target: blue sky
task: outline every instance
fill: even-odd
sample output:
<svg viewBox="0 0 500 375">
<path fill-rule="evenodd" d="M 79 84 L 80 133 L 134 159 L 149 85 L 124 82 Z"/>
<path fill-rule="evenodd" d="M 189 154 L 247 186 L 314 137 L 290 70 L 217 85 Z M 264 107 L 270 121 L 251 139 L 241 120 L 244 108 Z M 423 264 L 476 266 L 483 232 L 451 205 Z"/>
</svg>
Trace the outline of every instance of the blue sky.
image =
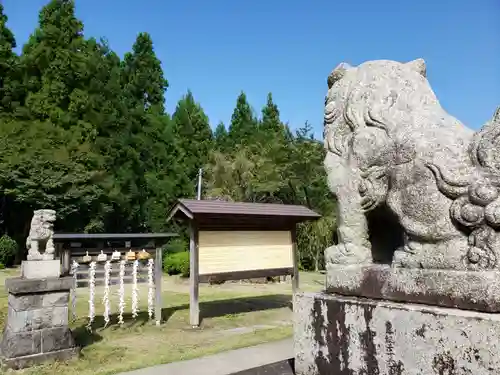
<svg viewBox="0 0 500 375">
<path fill-rule="evenodd" d="M 436 0 L 432 1 L 378 0 L 339 1 L 329 0 L 256 0 L 250 1 L 208 0 L 134 0 L 76 0 L 77 15 L 84 23 L 86 36 L 106 37 L 114 50 L 121 55 L 130 49 L 138 32 L 145 31 L 152 35 L 157 55 L 161 59 L 170 87 L 166 96 L 168 112 L 173 112 L 177 101 L 189 88 L 204 108 L 214 128 L 220 120 L 228 124 L 239 92 L 244 89 L 254 110 L 260 112 L 268 92 L 272 92 L 284 120 L 294 128 L 300 127 L 307 119 L 314 127 L 317 137 L 321 138 L 323 107 L 327 75 L 338 63 L 345 61 L 353 65 L 372 59 L 387 59 L 406 61 L 421 57 L 426 60 L 429 79 L 443 106 L 470 127 L 476 129 L 491 118 L 496 107 L 500 105 L 500 0 Z M 15 32 L 19 44 L 23 44 L 37 25 L 38 11 L 48 0 L 3 0 L 11 29 Z"/>
</svg>

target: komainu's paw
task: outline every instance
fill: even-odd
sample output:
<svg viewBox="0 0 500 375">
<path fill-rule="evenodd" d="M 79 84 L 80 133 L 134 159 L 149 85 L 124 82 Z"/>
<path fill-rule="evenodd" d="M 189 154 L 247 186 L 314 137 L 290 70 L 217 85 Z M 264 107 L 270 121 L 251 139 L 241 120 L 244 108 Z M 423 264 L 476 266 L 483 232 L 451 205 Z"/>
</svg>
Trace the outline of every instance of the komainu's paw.
<svg viewBox="0 0 500 375">
<path fill-rule="evenodd" d="M 395 251 L 394 254 L 392 264 L 393 267 L 410 268 L 420 268 L 421 266 L 413 252 L 406 248 L 402 248 Z"/>
<path fill-rule="evenodd" d="M 372 258 L 371 249 L 352 244 L 338 244 L 330 247 L 325 250 L 325 259 L 326 263 L 335 264 L 351 265 L 358 264 L 368 264 L 372 263 Z"/>
</svg>

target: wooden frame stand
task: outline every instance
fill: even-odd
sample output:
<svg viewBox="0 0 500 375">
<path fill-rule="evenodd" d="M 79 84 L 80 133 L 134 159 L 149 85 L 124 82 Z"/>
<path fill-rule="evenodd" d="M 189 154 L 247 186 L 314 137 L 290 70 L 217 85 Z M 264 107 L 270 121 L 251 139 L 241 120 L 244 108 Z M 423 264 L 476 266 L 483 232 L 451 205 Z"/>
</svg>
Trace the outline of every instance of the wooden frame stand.
<svg viewBox="0 0 500 375">
<path fill-rule="evenodd" d="M 234 280 L 291 275 L 293 292 L 299 291 L 298 259 L 296 233 L 296 224 L 304 221 L 317 219 L 321 216 L 303 206 L 272 204 L 263 204 L 182 199 L 171 209 L 168 219 L 174 218 L 187 221 L 189 227 L 190 241 L 190 325 L 197 328 L 200 324 L 199 284 L 203 282 Z"/>
<path fill-rule="evenodd" d="M 155 310 L 155 317 L 156 325 L 161 325 L 162 307 L 162 276 L 163 272 L 162 268 L 163 258 L 162 247 L 169 239 L 179 235 L 172 233 L 144 233 L 110 234 L 106 233 L 92 234 L 74 234 L 56 233 L 53 238 L 56 248 L 61 260 L 61 274 L 64 276 L 73 276 L 71 273 L 71 266 L 73 259 L 79 263 L 82 270 L 77 272 L 77 283 L 76 287 L 87 285 L 88 270 L 88 265 L 84 264 L 80 264 L 83 256 L 87 254 L 91 257 L 93 261 L 97 260 L 97 256 L 102 252 L 110 259 L 113 252 L 118 251 L 124 255 L 128 250 L 139 251 L 146 250 L 154 260 Z M 104 284 L 104 264 L 98 263 L 96 271 L 96 285 Z M 143 266 L 138 271 L 138 283 L 142 283 L 147 282 L 147 267 Z M 129 263 L 124 281 L 125 284 L 129 284 L 133 281 L 126 275 L 131 273 Z M 116 283 L 112 279 L 112 284 Z"/>
</svg>

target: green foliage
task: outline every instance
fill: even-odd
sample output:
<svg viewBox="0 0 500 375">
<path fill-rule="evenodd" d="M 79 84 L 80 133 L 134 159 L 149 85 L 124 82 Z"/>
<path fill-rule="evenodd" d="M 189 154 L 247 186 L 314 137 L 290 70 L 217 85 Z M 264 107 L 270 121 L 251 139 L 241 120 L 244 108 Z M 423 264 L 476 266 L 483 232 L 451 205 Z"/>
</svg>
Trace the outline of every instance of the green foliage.
<svg viewBox="0 0 500 375">
<path fill-rule="evenodd" d="M 259 131 L 264 139 L 272 139 L 270 138 L 281 140 L 285 138 L 285 127 L 282 123 L 280 119 L 280 114 L 279 110 L 277 106 L 273 101 L 272 95 L 270 92 L 267 97 L 267 102 L 262 111 L 262 119 L 259 125 Z"/>
<path fill-rule="evenodd" d="M 183 277 L 189 277 L 190 264 L 189 257 L 189 252 L 184 251 L 182 252 L 175 252 L 166 256 L 163 262 L 163 270 L 170 275 L 175 275 L 179 274 Z"/>
<path fill-rule="evenodd" d="M 302 223 L 298 225 L 297 235 L 297 239 L 300 248 L 299 255 L 299 266 L 305 270 L 312 270 L 317 271 L 324 268 L 324 260 L 323 251 L 328 247 L 332 245 L 333 241 L 335 226 L 335 216 L 324 216 L 317 221 L 306 223 Z"/>
<path fill-rule="evenodd" d="M 198 170 L 203 167 L 203 197 L 250 202 L 273 202 L 305 205 L 325 215 L 320 221 L 299 226 L 298 239 L 301 266 L 312 270 L 323 266 L 323 249 L 331 245 L 335 223 L 335 204 L 326 185 L 323 167 L 324 152 L 322 143 L 314 139 L 311 126 L 307 123 L 294 133 L 281 119 L 278 106 L 270 92 L 258 119 L 243 91 L 238 96 L 228 129 L 221 121 L 213 131 L 206 113 L 190 91 L 176 103 L 172 115 L 165 111 L 165 93 L 169 85 L 149 34 L 139 33 L 130 51 L 121 60 L 104 39 L 85 38 L 83 23 L 76 17 L 74 0 L 51 0 L 40 10 L 39 23 L 19 55 L 14 52 L 16 45 L 14 36 L 7 26 L 7 18 L 0 3 L 0 167 L 0 234 L 7 233 L 19 244 L 25 241 L 34 209 L 51 207 L 57 211 L 56 230 L 71 232 L 145 232 L 176 231 L 181 235 L 166 247 L 164 266 L 168 273 L 189 274 L 189 257 L 185 228 L 166 221 L 166 213 L 177 198 L 195 198 Z M 26 254 L 16 253 L 16 258 L 21 259 Z"/>
<path fill-rule="evenodd" d="M 7 235 L 3 235 L 0 239 L 0 263 L 2 266 L 1 268 L 12 266 L 14 262 L 18 250 L 18 246 L 15 240 L 14 240 Z"/>
<path fill-rule="evenodd" d="M 188 242 L 184 239 L 180 237 L 179 238 L 175 238 L 169 242 L 165 248 L 166 252 L 167 256 L 168 255 L 181 252 L 186 252 L 189 250 L 189 246 Z"/>
<path fill-rule="evenodd" d="M 173 117 L 173 126 L 174 132 L 179 140 L 178 145 L 182 151 L 182 155 L 184 171 L 190 181 L 195 181 L 199 168 L 203 167 L 208 161 L 209 152 L 213 147 L 213 137 L 208 118 L 199 104 L 195 102 L 193 94 L 189 91 L 177 104 Z"/>
<path fill-rule="evenodd" d="M 228 132 L 228 143 L 235 146 L 251 144 L 257 136 L 257 125 L 258 123 L 249 104 L 245 93 L 241 92 L 237 99 L 236 106 L 233 112 Z"/>
<path fill-rule="evenodd" d="M 226 128 L 223 122 L 219 122 L 214 132 L 214 149 L 220 151 L 226 151 L 228 148 L 228 133 Z"/>
<path fill-rule="evenodd" d="M 0 111 L 2 116 L 12 113 L 19 104 L 19 81 L 18 83 L 19 75 L 18 57 L 13 51 L 16 46 L 15 36 L 7 26 L 7 17 L 4 13 L 4 9 L 2 4 L 0 4 Z"/>
<path fill-rule="evenodd" d="M 164 77 L 160 61 L 155 54 L 151 37 L 148 33 L 139 33 L 132 48 L 132 52 L 126 54 L 124 59 L 122 73 L 123 87 L 126 93 L 128 104 L 138 110 L 145 110 L 150 112 L 163 114 L 164 110 L 164 94 L 168 86 L 168 82 Z"/>
</svg>

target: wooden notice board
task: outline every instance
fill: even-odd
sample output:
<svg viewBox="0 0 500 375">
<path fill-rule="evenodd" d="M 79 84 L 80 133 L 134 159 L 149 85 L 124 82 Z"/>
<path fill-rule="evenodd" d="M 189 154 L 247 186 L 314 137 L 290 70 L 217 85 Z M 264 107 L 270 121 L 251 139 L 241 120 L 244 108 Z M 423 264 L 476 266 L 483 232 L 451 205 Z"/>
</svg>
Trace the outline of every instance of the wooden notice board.
<svg viewBox="0 0 500 375">
<path fill-rule="evenodd" d="M 248 231 L 244 230 L 226 231 L 217 231 L 199 230 L 199 276 L 245 272 L 279 269 L 293 269 L 293 251 L 292 236 L 290 231 Z"/>
<path fill-rule="evenodd" d="M 174 218 L 188 221 L 190 238 L 190 324 L 197 327 L 200 323 L 200 312 L 198 299 L 199 283 L 215 280 L 223 281 L 289 275 L 293 276 L 292 287 L 295 292 L 298 288 L 298 263 L 296 235 L 296 223 L 317 219 L 321 216 L 304 206 L 272 204 L 180 199 L 170 212 L 167 220 Z"/>
</svg>

